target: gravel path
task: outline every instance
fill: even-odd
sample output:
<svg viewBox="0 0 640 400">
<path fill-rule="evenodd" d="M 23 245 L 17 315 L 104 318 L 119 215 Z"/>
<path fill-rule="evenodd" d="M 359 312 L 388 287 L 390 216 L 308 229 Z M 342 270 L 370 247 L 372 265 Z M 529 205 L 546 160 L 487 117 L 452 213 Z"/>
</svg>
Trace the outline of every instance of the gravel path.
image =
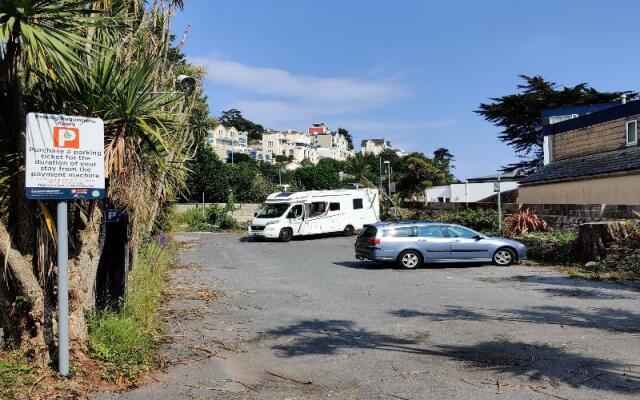
<svg viewBox="0 0 640 400">
<path fill-rule="evenodd" d="M 551 269 L 525 267 L 459 266 L 403 271 L 353 259 L 353 238 L 324 238 L 286 243 L 254 242 L 237 235 L 215 234 L 180 234 L 177 239 L 191 246 L 180 255 L 181 266 L 171 271 L 172 296 L 163 311 L 172 341 L 165 347 L 171 364 L 148 385 L 122 394 L 95 394 L 97 399 L 506 399 L 640 399 L 640 290 L 639 286 L 565 279 Z"/>
</svg>

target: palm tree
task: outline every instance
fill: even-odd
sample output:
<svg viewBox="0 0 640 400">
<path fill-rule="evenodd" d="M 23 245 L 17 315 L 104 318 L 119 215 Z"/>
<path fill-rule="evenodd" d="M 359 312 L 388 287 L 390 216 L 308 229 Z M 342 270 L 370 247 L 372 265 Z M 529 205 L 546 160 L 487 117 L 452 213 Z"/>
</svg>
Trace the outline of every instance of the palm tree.
<svg viewBox="0 0 640 400">
<path fill-rule="evenodd" d="M 45 296 L 27 256 L 33 252 L 36 225 L 34 215 L 34 205 L 24 197 L 24 174 L 22 163 L 25 145 L 23 129 L 25 115 L 23 88 L 34 79 L 62 81 L 72 84 L 74 76 L 82 70 L 83 64 L 81 56 L 86 42 L 82 35 L 82 27 L 86 27 L 92 18 L 88 18 L 85 12 L 87 1 L 71 0 L 52 1 L 48 0 L 5 0 L 0 3 L 0 127 L 0 141 L 3 145 L 0 154 L 1 162 L 11 161 L 12 168 L 4 170 L 5 174 L 0 180 L 8 180 L 9 208 L 9 229 L 0 221 L 0 238 L 7 243 L 13 243 L 14 249 L 2 249 L 10 270 L 25 294 L 32 298 L 32 306 L 29 314 L 35 325 L 34 347 L 41 356 L 40 361 L 46 364 L 48 357 L 43 330 L 45 322 Z"/>
<path fill-rule="evenodd" d="M 356 180 L 360 182 L 364 179 L 368 179 L 371 172 L 371 167 L 364 156 L 358 153 L 353 156 L 348 158 L 346 166 L 346 172 L 350 174 L 355 176 Z"/>
</svg>

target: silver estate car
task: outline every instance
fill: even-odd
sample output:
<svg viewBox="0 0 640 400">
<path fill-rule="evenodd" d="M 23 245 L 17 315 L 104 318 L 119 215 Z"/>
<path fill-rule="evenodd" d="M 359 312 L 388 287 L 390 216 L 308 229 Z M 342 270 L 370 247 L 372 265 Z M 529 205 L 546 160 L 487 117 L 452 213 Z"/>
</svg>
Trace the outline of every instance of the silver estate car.
<svg viewBox="0 0 640 400">
<path fill-rule="evenodd" d="M 355 254 L 357 259 L 384 262 L 394 262 L 401 268 L 412 269 L 427 263 L 491 262 L 497 265 L 504 266 L 526 259 L 527 249 L 522 243 L 504 238 L 488 237 L 468 228 L 459 225 L 431 222 L 405 222 L 389 223 L 382 222 L 374 224 L 365 225 L 357 237 L 355 245 Z"/>
</svg>

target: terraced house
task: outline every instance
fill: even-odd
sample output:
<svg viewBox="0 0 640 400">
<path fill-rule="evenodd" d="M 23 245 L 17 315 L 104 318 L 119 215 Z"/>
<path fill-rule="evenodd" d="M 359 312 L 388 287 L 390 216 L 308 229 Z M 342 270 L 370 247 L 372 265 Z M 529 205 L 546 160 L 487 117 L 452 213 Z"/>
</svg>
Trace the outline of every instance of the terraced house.
<svg viewBox="0 0 640 400">
<path fill-rule="evenodd" d="M 607 105 L 601 109 L 584 115 L 572 114 L 566 120 L 545 126 L 544 137 L 544 166 L 536 172 L 522 180 L 518 196 L 518 203 L 531 204 L 591 204 L 614 205 L 640 205 L 640 151 L 638 136 L 638 122 L 640 118 L 640 100 L 626 103 Z"/>
</svg>

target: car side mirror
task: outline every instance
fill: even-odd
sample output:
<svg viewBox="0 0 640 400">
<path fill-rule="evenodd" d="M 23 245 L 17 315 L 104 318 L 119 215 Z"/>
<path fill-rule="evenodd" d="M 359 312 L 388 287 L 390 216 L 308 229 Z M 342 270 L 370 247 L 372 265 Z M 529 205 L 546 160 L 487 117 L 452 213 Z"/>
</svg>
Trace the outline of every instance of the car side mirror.
<svg viewBox="0 0 640 400">
<path fill-rule="evenodd" d="M 482 235 L 476 235 L 473 237 L 475 240 L 479 240 L 483 239 L 483 236 Z"/>
</svg>

